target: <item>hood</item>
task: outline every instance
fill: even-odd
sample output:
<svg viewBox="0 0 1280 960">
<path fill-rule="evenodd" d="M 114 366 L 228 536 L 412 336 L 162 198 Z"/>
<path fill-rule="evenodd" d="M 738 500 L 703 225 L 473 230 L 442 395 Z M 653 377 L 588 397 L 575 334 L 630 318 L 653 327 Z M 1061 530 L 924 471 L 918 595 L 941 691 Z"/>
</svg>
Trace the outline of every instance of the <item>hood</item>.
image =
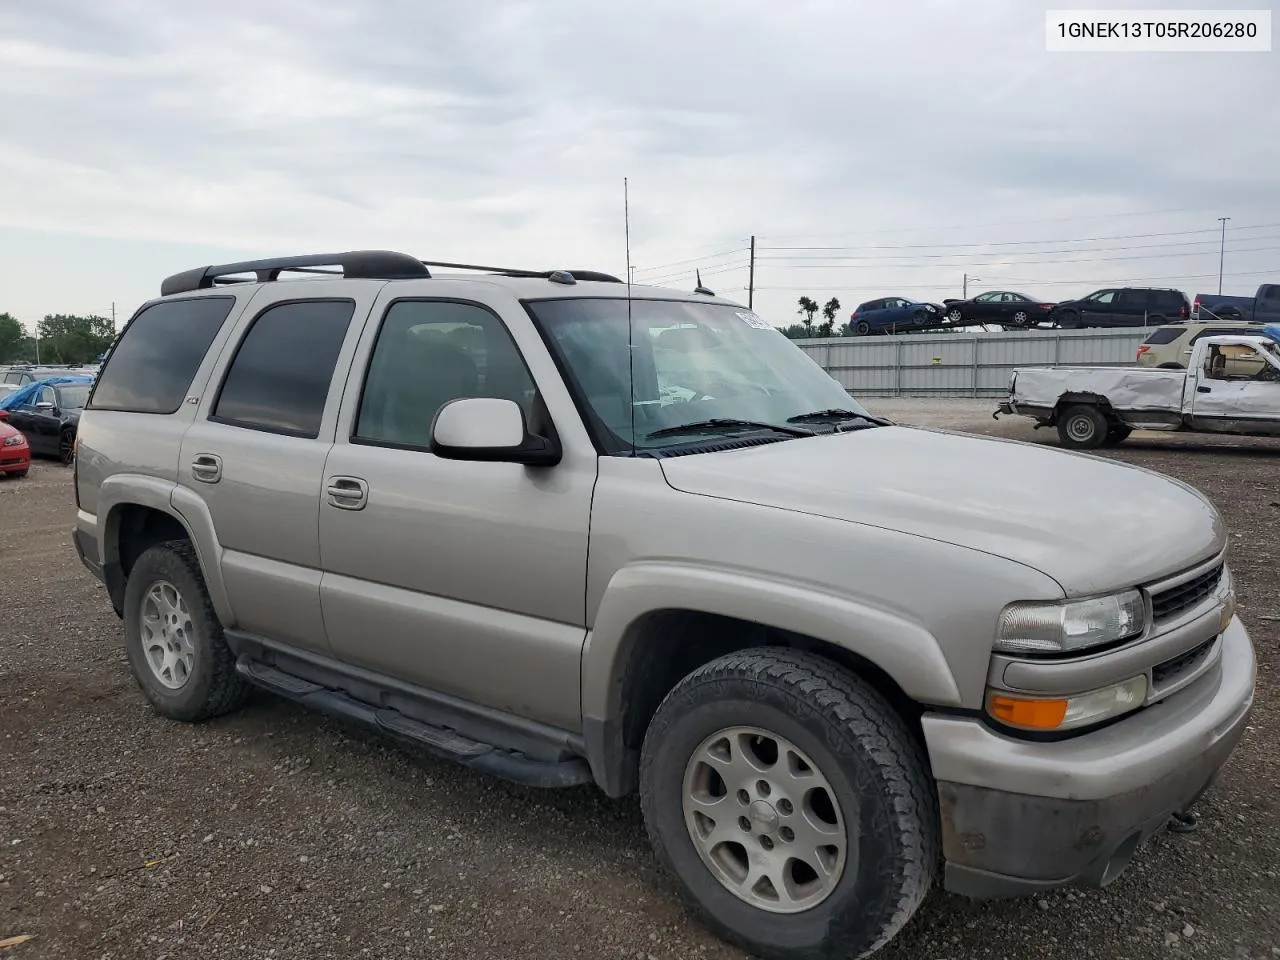
<svg viewBox="0 0 1280 960">
<path fill-rule="evenodd" d="M 790 510 L 888 529 L 967 547 L 1022 563 L 1055 579 L 1070 596 L 1128 587 L 1167 576 L 1215 554 L 1226 546 L 1226 527 L 1210 501 L 1177 480 L 1124 464 L 1034 444 L 917 428 L 885 427 L 793 440 L 729 451 L 661 459 L 668 483 L 679 491 Z"/>
</svg>

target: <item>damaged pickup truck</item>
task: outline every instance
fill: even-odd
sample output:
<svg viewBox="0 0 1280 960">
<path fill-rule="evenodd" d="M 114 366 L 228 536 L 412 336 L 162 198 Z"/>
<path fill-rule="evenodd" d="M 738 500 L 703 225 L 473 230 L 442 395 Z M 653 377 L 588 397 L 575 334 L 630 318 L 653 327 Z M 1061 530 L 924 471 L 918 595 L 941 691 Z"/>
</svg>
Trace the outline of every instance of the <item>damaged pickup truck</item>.
<svg viewBox="0 0 1280 960">
<path fill-rule="evenodd" d="M 1062 445 L 1074 449 L 1092 449 L 1124 441 L 1133 430 L 1188 431 L 1267 436 L 1280 435 L 1280 345 L 1267 330 L 1268 336 L 1219 336 L 1203 338 L 1196 343 L 1186 370 L 1133 367 L 1064 367 L 1015 369 L 1011 377 L 1009 399 L 1000 403 L 994 415 L 1015 414 L 1034 418 L 1036 427 L 1056 426 Z"/>
</svg>

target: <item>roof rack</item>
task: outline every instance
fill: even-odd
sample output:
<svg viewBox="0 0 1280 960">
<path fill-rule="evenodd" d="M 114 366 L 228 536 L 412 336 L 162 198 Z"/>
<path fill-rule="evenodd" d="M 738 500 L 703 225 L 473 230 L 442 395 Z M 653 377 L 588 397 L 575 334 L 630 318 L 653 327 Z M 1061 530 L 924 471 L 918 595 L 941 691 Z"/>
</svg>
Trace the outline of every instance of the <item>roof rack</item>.
<svg viewBox="0 0 1280 960">
<path fill-rule="evenodd" d="M 165 278 L 161 286 L 161 296 L 209 288 L 218 283 L 253 282 L 241 279 L 236 275 L 254 273 L 256 282 L 275 281 L 282 272 L 317 273 L 337 275 L 337 271 L 314 268 L 341 266 L 341 276 L 348 278 L 373 279 L 396 279 L 429 278 L 430 274 L 421 261 L 402 253 L 375 250 L 276 258 L 194 268 Z"/>
<path fill-rule="evenodd" d="M 562 270 L 540 271 L 516 268 L 497 267 L 438 261 L 421 261 L 425 266 L 468 271 L 475 271 L 515 278 L 524 278 L 547 279 L 557 282 L 571 284 L 579 281 L 621 283 L 618 277 L 603 272 L 588 270 Z"/>
<path fill-rule="evenodd" d="M 161 297 L 235 283 L 276 281 L 284 272 L 338 276 L 350 279 L 377 279 L 386 280 L 431 278 L 429 267 L 475 271 L 510 277 L 540 278 L 567 284 L 585 281 L 622 283 L 617 277 L 596 271 L 539 271 L 420 260 L 407 254 L 391 251 L 370 250 L 276 258 L 200 267 L 169 276 L 161 283 Z"/>
</svg>

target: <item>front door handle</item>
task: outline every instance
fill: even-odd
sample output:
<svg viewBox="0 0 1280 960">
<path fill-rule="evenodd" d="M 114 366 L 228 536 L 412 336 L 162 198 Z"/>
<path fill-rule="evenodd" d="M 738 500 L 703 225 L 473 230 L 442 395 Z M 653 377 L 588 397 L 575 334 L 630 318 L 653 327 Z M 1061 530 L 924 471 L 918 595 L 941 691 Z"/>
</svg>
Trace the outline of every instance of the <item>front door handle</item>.
<svg viewBox="0 0 1280 960">
<path fill-rule="evenodd" d="M 1197 392 L 1202 393 L 1208 393 L 1212 392 L 1210 387 L 1201 385 L 1197 387 Z"/>
<path fill-rule="evenodd" d="M 326 494 L 328 503 L 336 508 L 348 510 L 362 510 L 368 503 L 368 484 L 360 478 L 343 476 L 335 476 L 328 479 L 326 486 Z"/>
<path fill-rule="evenodd" d="M 211 484 L 216 483 L 221 479 L 222 469 L 222 459 L 216 455 L 210 454 L 198 454 L 193 457 L 191 464 L 192 477 L 198 481 Z"/>
</svg>

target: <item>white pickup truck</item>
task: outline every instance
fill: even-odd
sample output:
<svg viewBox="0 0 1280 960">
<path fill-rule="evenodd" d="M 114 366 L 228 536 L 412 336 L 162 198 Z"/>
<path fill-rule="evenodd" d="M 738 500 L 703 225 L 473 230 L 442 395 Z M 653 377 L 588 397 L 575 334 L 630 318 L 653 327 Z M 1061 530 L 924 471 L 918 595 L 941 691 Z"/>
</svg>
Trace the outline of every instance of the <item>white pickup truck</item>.
<svg viewBox="0 0 1280 960">
<path fill-rule="evenodd" d="M 1062 445 L 1074 449 L 1091 449 L 1124 441 L 1134 429 L 1169 431 L 1193 431 L 1247 435 L 1280 435 L 1280 344 L 1265 336 L 1221 335 L 1197 341 L 1185 371 L 1142 367 L 1055 367 L 1015 369 L 1011 377 L 1009 399 L 1001 403 L 993 415 L 1016 414 L 1034 418 L 1037 427 L 1056 426 Z"/>
</svg>

